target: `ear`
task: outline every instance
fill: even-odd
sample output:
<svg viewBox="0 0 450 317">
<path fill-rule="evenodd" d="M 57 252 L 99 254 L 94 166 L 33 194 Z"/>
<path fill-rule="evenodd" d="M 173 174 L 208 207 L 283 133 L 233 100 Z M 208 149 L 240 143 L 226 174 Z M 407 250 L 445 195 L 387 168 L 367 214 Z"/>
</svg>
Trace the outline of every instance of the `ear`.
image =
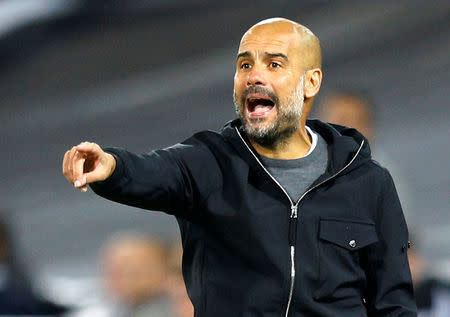
<svg viewBox="0 0 450 317">
<path fill-rule="evenodd" d="M 304 89 L 304 94 L 305 98 L 310 98 L 315 96 L 319 91 L 321 86 L 323 73 L 320 68 L 315 68 L 313 69 L 307 70 L 305 74 Z"/>
</svg>

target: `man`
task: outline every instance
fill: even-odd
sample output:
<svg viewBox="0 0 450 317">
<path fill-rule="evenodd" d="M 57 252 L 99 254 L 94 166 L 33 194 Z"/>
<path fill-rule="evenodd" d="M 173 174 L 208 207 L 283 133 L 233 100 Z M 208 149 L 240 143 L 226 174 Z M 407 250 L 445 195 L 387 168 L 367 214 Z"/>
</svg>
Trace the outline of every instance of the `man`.
<svg viewBox="0 0 450 317">
<path fill-rule="evenodd" d="M 194 309 L 191 301 L 188 296 L 182 274 L 182 256 L 183 250 L 180 240 L 172 243 L 168 251 L 168 260 L 169 274 L 166 285 L 167 293 L 168 293 L 174 317 L 194 317 Z"/>
<path fill-rule="evenodd" d="M 411 243 L 412 245 L 408 253 L 408 255 L 413 283 L 417 301 L 418 317 L 445 317 L 450 315 L 450 286 L 448 281 L 442 280 L 430 273 L 428 265 L 430 264 L 422 254 L 419 241 L 421 241 L 419 232 L 415 232 Z"/>
<path fill-rule="evenodd" d="M 16 242 L 13 236 L 6 212 L 0 210 L 0 316 L 15 316 L 19 315 L 24 316 L 63 316 L 69 309 L 69 307 L 65 307 L 49 301 L 43 298 L 33 290 L 33 286 L 31 282 L 27 277 L 28 274 L 24 271 L 17 258 Z"/>
<path fill-rule="evenodd" d="M 200 132 L 180 144 L 145 155 L 137 155 L 115 148 L 102 150 L 97 144 L 85 142 L 66 152 L 62 166 L 66 179 L 85 192 L 87 183 L 99 195 L 115 201 L 142 208 L 165 211 L 177 217 L 183 242 L 183 271 L 188 292 L 195 309 L 195 316 L 279 316 L 416 316 L 410 274 L 406 254 L 408 234 L 393 182 L 388 172 L 371 160 L 369 148 L 363 136 L 355 130 L 306 120 L 322 81 L 321 52 L 318 39 L 309 29 L 292 21 L 277 18 L 263 21 L 250 28 L 243 36 L 238 51 L 234 81 L 234 100 L 239 118 L 227 124 L 220 133 Z"/>
<path fill-rule="evenodd" d="M 321 99 L 318 109 L 318 117 L 323 121 L 337 124 L 357 129 L 366 139 L 372 142 L 375 136 L 374 117 L 374 104 L 366 92 L 355 90 L 334 90 Z"/>
<path fill-rule="evenodd" d="M 116 317 L 120 316 L 139 317 L 165 317 L 171 315 L 168 302 L 164 295 L 165 291 L 164 287 L 166 276 L 166 255 L 165 250 L 161 243 L 151 237 L 140 234 L 130 233 L 115 234 L 103 247 L 101 251 L 101 265 L 103 276 L 102 282 L 106 292 L 105 302 L 98 305 L 91 306 L 74 314 L 73 317 L 93 316 Z"/>
</svg>

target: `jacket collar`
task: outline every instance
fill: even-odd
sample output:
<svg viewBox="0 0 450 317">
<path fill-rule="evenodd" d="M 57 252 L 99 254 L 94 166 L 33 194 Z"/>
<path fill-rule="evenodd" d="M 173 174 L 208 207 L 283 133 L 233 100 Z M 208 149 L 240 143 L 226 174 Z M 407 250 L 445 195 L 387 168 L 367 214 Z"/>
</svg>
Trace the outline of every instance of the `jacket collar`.
<svg viewBox="0 0 450 317">
<path fill-rule="evenodd" d="M 345 167 L 345 173 L 366 162 L 371 159 L 370 147 L 364 136 L 355 129 L 323 122 L 319 120 L 307 120 L 307 125 L 314 131 L 322 136 L 326 142 L 328 146 L 329 161 L 325 177 L 329 174 L 333 174 Z M 221 132 L 224 137 L 238 152 L 244 160 L 248 162 L 251 169 L 257 171 L 261 172 L 261 167 L 257 163 L 254 156 L 249 150 L 256 154 L 255 150 L 248 139 L 242 125 L 240 119 L 236 119 L 227 123 Z M 358 153 L 357 158 L 354 157 Z M 350 162 L 350 166 L 346 167 Z"/>
</svg>

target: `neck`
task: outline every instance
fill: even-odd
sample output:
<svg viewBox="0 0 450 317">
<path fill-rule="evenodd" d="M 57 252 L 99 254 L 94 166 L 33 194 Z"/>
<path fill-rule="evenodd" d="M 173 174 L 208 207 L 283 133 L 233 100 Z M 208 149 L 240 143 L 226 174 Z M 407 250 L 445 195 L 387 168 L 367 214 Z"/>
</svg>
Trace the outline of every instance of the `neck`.
<svg viewBox="0 0 450 317">
<path fill-rule="evenodd" d="M 267 147 L 263 146 L 251 139 L 250 140 L 251 144 L 259 155 L 264 156 L 269 158 L 280 159 L 296 159 L 301 158 L 305 156 L 309 150 L 311 146 L 311 139 L 307 131 L 306 132 L 305 124 L 302 122 L 301 126 L 292 135 L 282 142 L 278 143 L 272 148 Z"/>
</svg>

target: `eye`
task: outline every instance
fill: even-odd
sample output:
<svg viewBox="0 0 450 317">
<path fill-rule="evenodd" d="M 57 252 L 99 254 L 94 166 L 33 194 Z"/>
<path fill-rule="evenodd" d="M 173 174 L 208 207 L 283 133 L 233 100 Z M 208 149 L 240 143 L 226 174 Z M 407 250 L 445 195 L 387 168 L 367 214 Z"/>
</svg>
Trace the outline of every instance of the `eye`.
<svg viewBox="0 0 450 317">
<path fill-rule="evenodd" d="M 252 66 L 248 63 L 242 63 L 240 66 L 241 69 L 250 69 L 251 67 Z"/>
<path fill-rule="evenodd" d="M 277 68 L 281 67 L 281 64 L 277 62 L 271 62 L 270 65 L 271 68 Z"/>
</svg>

